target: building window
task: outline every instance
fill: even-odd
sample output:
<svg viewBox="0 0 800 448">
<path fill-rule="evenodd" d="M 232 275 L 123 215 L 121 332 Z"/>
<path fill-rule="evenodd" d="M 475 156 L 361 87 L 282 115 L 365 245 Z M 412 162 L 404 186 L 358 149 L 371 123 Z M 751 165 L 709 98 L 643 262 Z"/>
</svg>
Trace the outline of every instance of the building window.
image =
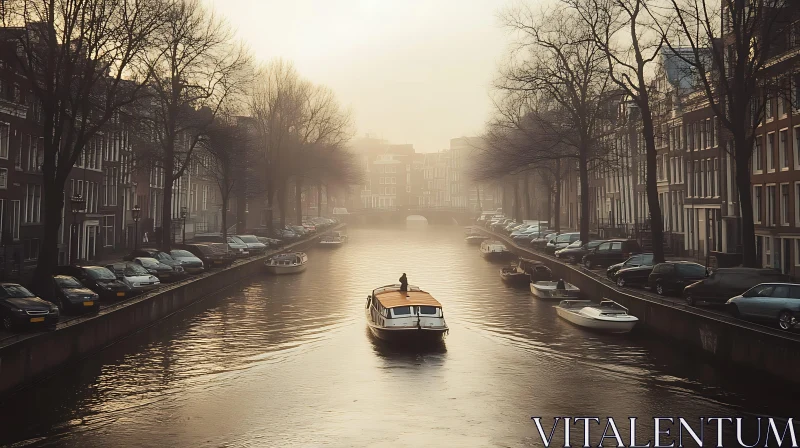
<svg viewBox="0 0 800 448">
<path fill-rule="evenodd" d="M 762 145 L 762 141 L 761 136 L 756 136 L 754 141 L 753 160 L 753 170 L 754 174 L 761 174 L 763 171 L 763 162 Z"/>
<path fill-rule="evenodd" d="M 4 168 L 0 168 L 0 189 L 5 189 L 7 188 L 8 178 L 8 170 Z"/>
<path fill-rule="evenodd" d="M 770 121 L 774 119 L 773 104 L 772 99 L 768 94 L 765 101 L 766 101 L 765 106 L 765 111 L 766 121 Z"/>
<path fill-rule="evenodd" d="M 780 191 L 781 195 L 780 202 L 780 221 L 781 225 L 786 226 L 790 226 L 789 215 L 789 184 L 785 183 L 780 185 Z"/>
<path fill-rule="evenodd" d="M 21 201 L 17 200 L 11 200 L 11 214 L 10 219 L 11 231 L 12 239 L 18 240 L 20 235 L 21 213 Z"/>
<path fill-rule="evenodd" d="M 24 221 L 26 223 L 40 223 L 41 192 L 41 185 L 35 184 L 27 184 L 26 187 L 25 210 Z"/>
<path fill-rule="evenodd" d="M 793 142 L 794 152 L 793 150 L 794 158 L 794 163 L 795 169 L 800 170 L 800 126 L 798 126 L 793 129 L 794 137 Z"/>
<path fill-rule="evenodd" d="M 764 240 L 764 252 L 765 262 L 764 267 L 771 267 L 772 265 L 771 250 L 771 237 L 765 235 Z"/>
<path fill-rule="evenodd" d="M 779 159 L 780 167 L 781 171 L 789 169 L 788 134 L 788 129 L 779 131 Z"/>
<path fill-rule="evenodd" d="M 713 161 L 713 168 L 712 191 L 712 197 L 720 197 L 720 182 L 719 169 L 720 171 L 719 162 L 719 158 L 715 158 Z"/>
<path fill-rule="evenodd" d="M 775 170 L 774 158 L 775 150 L 774 152 L 775 146 L 775 134 L 770 132 L 767 136 L 767 145 L 766 149 L 767 153 L 766 155 L 767 163 L 766 161 L 767 167 L 767 172 L 774 172 Z"/>
<path fill-rule="evenodd" d="M 0 159 L 8 159 L 9 157 L 10 129 L 10 125 L 7 123 L 0 123 Z"/>
<path fill-rule="evenodd" d="M 776 223 L 776 193 L 777 193 L 775 185 L 768 185 L 766 188 L 766 226 L 774 226 Z"/>
<path fill-rule="evenodd" d="M 754 222 L 760 224 L 762 220 L 761 209 L 762 195 L 762 191 L 763 187 L 759 185 L 753 185 L 753 208 Z"/>
</svg>

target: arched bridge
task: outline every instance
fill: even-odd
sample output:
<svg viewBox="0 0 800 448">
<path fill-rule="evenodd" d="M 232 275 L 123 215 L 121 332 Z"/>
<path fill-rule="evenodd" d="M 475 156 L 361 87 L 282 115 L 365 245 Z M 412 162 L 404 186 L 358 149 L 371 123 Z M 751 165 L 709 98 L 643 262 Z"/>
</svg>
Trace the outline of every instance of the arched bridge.
<svg viewBox="0 0 800 448">
<path fill-rule="evenodd" d="M 380 208 L 374 208 L 355 210 L 349 211 L 348 222 L 355 224 L 380 225 L 393 224 L 404 224 L 409 216 L 421 216 L 425 218 L 429 224 L 468 225 L 472 223 L 481 213 L 462 208 L 446 207 L 432 207 L 410 206 L 408 207 Z"/>
</svg>

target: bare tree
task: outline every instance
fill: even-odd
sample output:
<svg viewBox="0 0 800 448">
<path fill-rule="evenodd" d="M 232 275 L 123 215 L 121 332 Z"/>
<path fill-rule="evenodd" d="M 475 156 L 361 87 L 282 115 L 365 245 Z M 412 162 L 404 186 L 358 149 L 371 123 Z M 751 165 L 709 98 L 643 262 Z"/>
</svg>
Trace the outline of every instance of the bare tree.
<svg viewBox="0 0 800 448">
<path fill-rule="evenodd" d="M 520 6 L 507 11 L 503 17 L 506 24 L 520 36 L 498 86 L 503 91 L 531 97 L 539 96 L 553 102 L 547 112 L 550 120 L 539 119 L 553 129 L 562 128 L 571 132 L 555 133 L 564 137 L 562 144 L 574 147 L 577 154 L 580 185 L 580 231 L 582 240 L 588 241 L 589 229 L 589 163 L 598 147 L 597 143 L 606 114 L 606 104 L 610 84 L 605 56 L 597 45 L 580 18 L 568 8 L 560 7 L 534 12 L 530 7 Z M 538 112 L 543 109 L 531 108 Z"/>
<path fill-rule="evenodd" d="M 148 87 L 150 94 L 147 110 L 140 117 L 158 150 L 157 159 L 164 171 L 164 185 L 162 206 L 161 247 L 167 251 L 171 243 L 172 201 L 173 183 L 181 177 L 189 164 L 192 153 L 227 99 L 241 88 L 249 58 L 244 48 L 235 41 L 233 32 L 225 22 L 206 10 L 198 0 L 170 0 L 169 6 L 163 15 L 164 25 L 153 34 L 153 48 L 148 55 L 148 68 L 151 73 L 151 81 Z"/>
<path fill-rule="evenodd" d="M 128 79 L 129 74 L 137 72 L 141 56 L 150 44 L 151 33 L 159 26 L 162 4 L 154 0 L 13 0 L 5 2 L 5 13 L 2 18 L 7 38 L 16 44 L 18 60 L 23 74 L 29 81 L 33 97 L 29 101 L 38 113 L 42 124 L 43 150 L 42 162 L 44 206 L 44 234 L 33 282 L 34 288 L 45 294 L 50 287 L 49 276 L 53 274 L 57 261 L 58 235 L 64 204 L 66 179 L 84 150 L 120 109 L 136 100 L 141 91 L 141 82 L 148 78 Z"/>
<path fill-rule="evenodd" d="M 756 136 L 755 132 L 764 118 L 768 102 L 765 98 L 775 98 L 781 94 L 781 83 L 765 73 L 773 62 L 780 41 L 786 37 L 789 23 L 780 19 L 795 6 L 787 2 L 768 0 L 668 0 L 658 23 L 662 24 L 659 29 L 672 53 L 694 68 L 697 84 L 704 91 L 712 109 L 732 142 L 726 148 L 733 160 L 741 214 L 741 237 L 743 266 L 756 267 L 760 263 L 756 256 L 753 202 L 751 195 L 750 166 Z"/>
<path fill-rule="evenodd" d="M 656 20 L 647 7 L 654 1 L 644 0 L 561 0 L 570 8 L 576 11 L 597 46 L 606 57 L 609 77 L 616 86 L 639 108 L 642 131 L 646 152 L 646 190 L 650 216 L 650 226 L 652 233 L 653 254 L 655 262 L 664 262 L 663 217 L 658 196 L 657 177 L 657 155 L 653 105 L 652 101 L 659 101 L 658 92 L 653 91 L 655 85 L 650 75 L 654 71 L 652 66 L 658 61 L 664 42 L 664 36 L 657 31 Z"/>
</svg>

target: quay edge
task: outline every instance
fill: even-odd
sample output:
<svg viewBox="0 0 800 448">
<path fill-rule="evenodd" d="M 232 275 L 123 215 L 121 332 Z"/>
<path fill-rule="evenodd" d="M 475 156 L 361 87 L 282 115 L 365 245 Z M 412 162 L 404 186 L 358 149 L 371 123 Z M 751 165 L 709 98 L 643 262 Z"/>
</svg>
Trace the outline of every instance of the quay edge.
<svg viewBox="0 0 800 448">
<path fill-rule="evenodd" d="M 76 318 L 59 325 L 55 331 L 39 333 L 20 334 L 0 342 L 0 399 L 26 387 L 54 373 L 71 363 L 81 360 L 102 349 L 229 287 L 249 281 L 256 275 L 264 275 L 263 261 L 268 256 L 310 244 L 326 233 L 340 229 L 345 225 L 339 225 L 329 230 L 259 256 L 242 260 L 229 267 L 208 272 L 111 306 L 94 315 Z"/>
<path fill-rule="evenodd" d="M 665 338 L 676 340 L 711 356 L 716 360 L 733 363 L 757 371 L 761 371 L 791 383 L 800 383 L 800 335 L 740 320 L 733 317 L 681 304 L 669 299 L 661 299 L 639 295 L 636 290 L 622 289 L 607 283 L 586 272 L 580 267 L 573 267 L 548 256 L 517 246 L 508 237 L 477 227 L 482 232 L 504 242 L 513 253 L 546 263 L 555 276 L 575 285 L 583 291 L 589 292 L 588 297 L 594 300 L 606 298 L 616 301 L 629 309 L 629 313 L 640 319 L 637 330 L 643 330 Z"/>
</svg>

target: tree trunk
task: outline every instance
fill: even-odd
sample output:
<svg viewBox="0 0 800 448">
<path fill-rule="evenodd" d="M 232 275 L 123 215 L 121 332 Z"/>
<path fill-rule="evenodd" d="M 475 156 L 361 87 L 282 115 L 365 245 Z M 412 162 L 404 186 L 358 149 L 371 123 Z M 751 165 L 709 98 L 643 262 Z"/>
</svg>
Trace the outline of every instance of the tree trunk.
<svg viewBox="0 0 800 448">
<path fill-rule="evenodd" d="M 247 208 L 248 210 L 246 198 L 244 194 L 239 194 L 236 199 L 236 230 L 237 234 L 242 234 L 246 232 L 247 224 Z"/>
<path fill-rule="evenodd" d="M 296 217 L 296 225 L 302 225 L 303 220 L 302 199 L 302 195 L 303 181 L 302 177 L 297 176 L 295 183 L 295 195 Z"/>
<path fill-rule="evenodd" d="M 320 217 L 322 216 L 322 191 L 323 187 L 321 182 L 318 182 L 317 187 L 317 216 Z"/>
<path fill-rule="evenodd" d="M 757 259 L 757 255 L 754 228 L 754 219 L 753 200 L 751 195 L 750 172 L 750 159 L 745 160 L 736 160 L 736 183 L 738 191 L 741 208 L 741 234 L 742 256 L 742 263 L 744 267 L 760 267 L 761 261 Z M 740 143 L 738 138 L 734 143 L 737 147 L 737 158 L 745 158 L 745 154 L 751 154 L 745 151 L 738 151 L 738 148 L 744 148 L 747 143 Z"/>
<path fill-rule="evenodd" d="M 225 245 L 226 251 L 228 247 L 227 243 L 228 229 L 228 216 L 227 212 L 229 204 L 229 193 L 221 192 L 222 207 L 221 222 L 221 227 L 222 239 Z"/>
<path fill-rule="evenodd" d="M 267 217 L 266 215 L 268 233 L 270 237 L 274 236 L 275 231 L 273 222 L 274 216 L 273 210 L 274 204 L 274 195 L 275 195 L 273 182 L 270 179 L 267 183 Z"/>
<path fill-rule="evenodd" d="M 650 214 L 650 226 L 653 257 L 654 263 L 660 263 L 664 261 L 663 218 L 660 205 L 658 198 L 657 173 L 657 154 L 655 146 L 655 138 L 652 118 L 649 107 L 642 107 L 642 113 L 643 131 L 646 147 L 646 187 L 647 197 Z"/>
<path fill-rule="evenodd" d="M 521 209 L 519 189 L 519 182 L 516 178 L 513 181 L 513 218 L 516 222 L 521 220 Z"/>
<path fill-rule="evenodd" d="M 478 211 L 482 211 L 481 198 L 480 190 L 480 186 L 481 185 L 477 184 L 476 185 L 477 205 Z"/>
<path fill-rule="evenodd" d="M 285 228 L 286 225 L 287 209 L 288 180 L 282 180 L 280 185 L 277 189 L 277 200 L 280 213 L 280 222 L 281 228 Z"/>
<path fill-rule="evenodd" d="M 561 189 L 561 174 L 560 161 L 556 159 L 556 165 L 555 184 L 553 200 L 553 207 L 552 211 L 554 224 L 553 230 L 556 232 L 560 232 L 560 227 Z"/>
<path fill-rule="evenodd" d="M 44 232 L 36 267 L 31 285 L 33 292 L 43 297 L 53 297 L 55 291 L 51 277 L 55 273 L 58 260 L 58 238 L 64 201 L 65 192 L 64 187 L 65 181 L 61 182 L 45 176 L 43 180 L 44 210 L 42 218 Z M 7 258 L 6 263 L 12 262 Z M 71 231 L 68 238 L 72 238 Z"/>
<path fill-rule="evenodd" d="M 163 251 L 169 253 L 171 248 L 172 232 L 172 221 L 171 217 L 172 209 L 172 195 L 175 178 L 174 177 L 174 145 L 173 149 L 165 148 L 164 163 L 164 185 L 162 207 L 161 241 L 158 243 Z"/>
<path fill-rule="evenodd" d="M 580 212 L 579 223 L 580 241 L 589 242 L 589 187 L 588 164 L 587 154 L 588 152 L 588 148 L 581 150 L 579 169 L 580 193 Z"/>
<path fill-rule="evenodd" d="M 523 193 L 524 205 L 523 220 L 531 219 L 531 211 L 530 192 L 528 178 L 528 174 L 524 172 L 523 177 Z"/>
</svg>

